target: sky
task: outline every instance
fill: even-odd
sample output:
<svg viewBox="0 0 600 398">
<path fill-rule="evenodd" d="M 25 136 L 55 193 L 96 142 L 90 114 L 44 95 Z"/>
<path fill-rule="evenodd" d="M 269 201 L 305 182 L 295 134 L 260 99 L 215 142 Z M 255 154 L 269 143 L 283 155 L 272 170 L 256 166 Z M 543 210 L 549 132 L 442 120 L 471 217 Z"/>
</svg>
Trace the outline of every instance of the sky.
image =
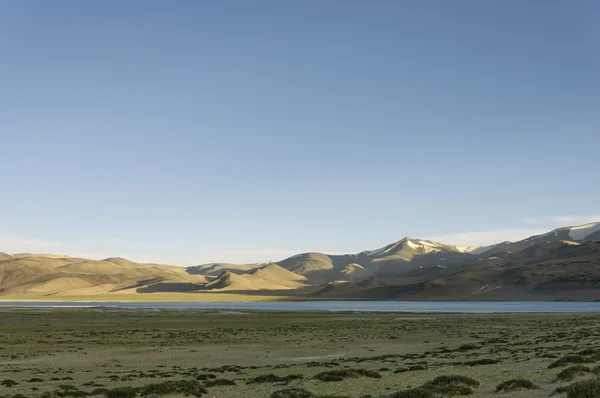
<svg viewBox="0 0 600 398">
<path fill-rule="evenodd" d="M 275 261 L 300 252 L 345 253 L 377 248 L 406 236 L 462 245 L 478 245 L 523 238 L 561 226 L 600 221 L 600 1 L 542 0 L 304 1 L 168 1 L 140 0 L 66 1 L 0 1 L 0 251 L 57 253 L 96 258 L 120 256 L 134 260 L 186 265 L 205 263 Z"/>
</svg>

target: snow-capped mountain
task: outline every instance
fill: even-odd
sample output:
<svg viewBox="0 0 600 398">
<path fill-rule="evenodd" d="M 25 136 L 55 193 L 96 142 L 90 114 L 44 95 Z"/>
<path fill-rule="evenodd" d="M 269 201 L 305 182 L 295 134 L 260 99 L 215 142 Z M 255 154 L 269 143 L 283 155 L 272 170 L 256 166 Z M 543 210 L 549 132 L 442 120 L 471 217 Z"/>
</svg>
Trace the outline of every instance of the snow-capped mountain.
<svg viewBox="0 0 600 398">
<path fill-rule="evenodd" d="M 540 235 L 535 235 L 516 242 L 505 242 L 495 245 L 479 254 L 483 256 L 487 256 L 499 252 L 518 252 L 526 249 L 534 245 L 550 241 L 572 241 L 580 243 L 595 240 L 600 240 L 600 222 L 595 222 L 578 226 L 562 227 Z"/>
</svg>

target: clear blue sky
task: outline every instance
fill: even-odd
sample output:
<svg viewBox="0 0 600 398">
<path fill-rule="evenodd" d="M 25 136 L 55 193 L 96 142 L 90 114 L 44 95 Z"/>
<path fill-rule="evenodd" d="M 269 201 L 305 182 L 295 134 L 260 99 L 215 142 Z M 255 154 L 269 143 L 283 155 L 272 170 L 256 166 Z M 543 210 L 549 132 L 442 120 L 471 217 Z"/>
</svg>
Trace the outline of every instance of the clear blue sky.
<svg viewBox="0 0 600 398">
<path fill-rule="evenodd" d="M 600 216 L 600 2 L 536 0 L 384 1 L 18 1 L 0 2 L 0 251 L 62 252 L 97 257 L 120 254 L 138 260 L 190 264 L 206 262 L 276 260 L 299 251 L 349 252 L 375 248 L 405 236 L 446 239 L 452 243 L 486 243 L 502 238 L 513 239 L 558 226 L 582 223 Z"/>
</svg>

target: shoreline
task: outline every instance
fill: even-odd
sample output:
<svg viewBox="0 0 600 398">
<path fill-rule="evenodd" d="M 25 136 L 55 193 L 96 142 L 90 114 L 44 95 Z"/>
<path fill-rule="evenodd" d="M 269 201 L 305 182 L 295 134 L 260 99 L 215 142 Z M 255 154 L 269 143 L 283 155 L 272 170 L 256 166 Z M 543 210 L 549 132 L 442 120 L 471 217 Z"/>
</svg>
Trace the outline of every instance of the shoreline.
<svg viewBox="0 0 600 398">
<path fill-rule="evenodd" d="M 503 301 L 387 301 L 248 301 L 241 300 L 192 302 L 188 301 L 130 301 L 48 300 L 22 300 L 10 299 L 0 301 L 0 308 L 9 309 L 19 308 L 23 309 L 98 308 L 132 310 L 194 310 L 220 311 L 225 310 L 294 313 L 308 312 L 355 313 L 369 313 L 472 314 L 563 314 L 569 313 L 590 314 L 600 314 L 600 302 L 555 302 L 539 301 L 535 302 Z"/>
</svg>

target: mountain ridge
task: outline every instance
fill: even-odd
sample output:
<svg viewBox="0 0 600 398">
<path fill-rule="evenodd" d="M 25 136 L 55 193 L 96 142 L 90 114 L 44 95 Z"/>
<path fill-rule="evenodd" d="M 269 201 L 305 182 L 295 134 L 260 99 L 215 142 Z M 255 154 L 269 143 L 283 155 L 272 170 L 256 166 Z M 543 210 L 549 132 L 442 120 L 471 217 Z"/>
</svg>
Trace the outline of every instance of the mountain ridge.
<svg viewBox="0 0 600 398">
<path fill-rule="evenodd" d="M 62 255 L 26 253 L 12 254 L 0 253 L 0 296 L 36 295 L 41 296 L 151 293 L 156 292 L 211 292 L 294 291 L 314 297 L 326 297 L 371 298 L 405 299 L 428 296 L 471 297 L 487 297 L 491 291 L 509 293 L 513 291 L 534 293 L 552 288 L 558 291 L 569 289 L 600 290 L 597 278 L 600 274 L 600 251 L 595 241 L 600 239 L 600 222 L 558 228 L 543 234 L 531 236 L 516 242 L 503 242 L 483 247 L 462 247 L 408 236 L 377 249 L 347 254 L 328 254 L 315 252 L 299 253 L 276 262 L 247 264 L 209 263 L 186 268 L 152 263 L 139 263 L 120 257 L 110 257 L 99 261 Z"/>
</svg>

